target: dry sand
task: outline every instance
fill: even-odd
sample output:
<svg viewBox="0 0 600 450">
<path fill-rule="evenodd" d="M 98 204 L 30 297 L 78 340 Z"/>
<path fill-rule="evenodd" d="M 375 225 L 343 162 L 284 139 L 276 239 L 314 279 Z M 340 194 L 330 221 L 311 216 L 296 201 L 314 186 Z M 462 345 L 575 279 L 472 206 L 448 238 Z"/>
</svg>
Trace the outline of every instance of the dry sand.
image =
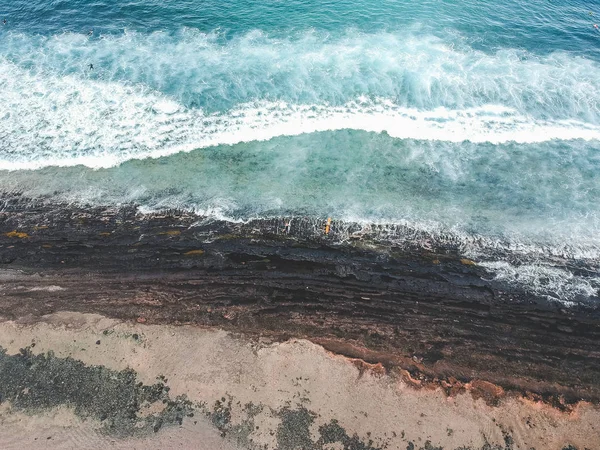
<svg viewBox="0 0 600 450">
<path fill-rule="evenodd" d="M 107 434 L 98 418 L 77 415 L 70 404 L 43 410 L 16 408 L 4 400 L 0 412 L 0 447 L 5 448 L 189 448 L 212 450 L 242 448 L 285 449 L 355 449 L 469 448 L 558 449 L 571 445 L 580 450 L 600 448 L 600 408 L 581 402 L 571 411 L 561 411 L 544 404 L 513 396 L 504 397 L 497 406 L 491 406 L 467 392 L 450 398 L 439 389 L 417 389 L 377 366 L 369 366 L 329 352 L 307 340 L 292 340 L 280 343 L 253 340 L 219 330 L 187 326 L 150 325 L 125 323 L 93 314 L 57 313 L 32 323 L 8 321 L 0 322 L 0 344 L 10 356 L 29 346 L 33 355 L 53 352 L 56 358 L 71 358 L 117 371 L 131 368 L 136 372 L 138 381 L 150 386 L 160 377 L 170 389 L 171 399 L 183 394 L 203 412 L 186 418 L 181 425 L 167 426 L 152 434 L 125 437 Z M 164 407 L 159 404 L 143 405 L 139 415 L 152 414 Z M 23 396 L 36 387 L 24 386 Z"/>
</svg>

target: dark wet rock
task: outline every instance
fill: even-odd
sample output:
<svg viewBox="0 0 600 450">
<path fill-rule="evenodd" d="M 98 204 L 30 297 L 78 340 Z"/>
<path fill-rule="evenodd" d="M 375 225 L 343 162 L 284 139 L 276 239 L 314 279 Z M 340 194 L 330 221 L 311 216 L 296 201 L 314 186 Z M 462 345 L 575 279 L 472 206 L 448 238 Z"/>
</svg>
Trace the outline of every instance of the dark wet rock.
<svg viewBox="0 0 600 450">
<path fill-rule="evenodd" d="M 317 448 L 311 437 L 310 431 L 310 427 L 313 423 L 316 415 L 305 408 L 301 408 L 294 410 L 287 408 L 282 409 L 278 414 L 281 419 L 281 422 L 278 428 L 276 436 L 279 450 L 312 450 Z"/>
<path fill-rule="evenodd" d="M 226 431 L 231 421 L 231 398 L 227 403 L 225 397 L 220 401 L 216 402 L 212 412 L 210 415 L 212 423 L 222 432 Z"/>
<path fill-rule="evenodd" d="M 505 449 L 508 450 L 512 450 L 514 445 L 514 441 L 511 435 L 507 432 L 503 432 L 503 437 L 505 445 Z"/>
<path fill-rule="evenodd" d="M 443 447 L 439 446 L 436 446 L 432 445 L 431 441 L 426 441 L 424 445 L 420 450 L 444 450 Z"/>
<path fill-rule="evenodd" d="M 582 399 L 600 402 L 600 359 L 596 351 L 600 338 L 600 312 L 592 302 L 568 309 L 515 288 L 490 281 L 488 272 L 461 256 L 457 245 L 434 241 L 430 250 L 417 246 L 418 242 L 432 238 L 401 227 L 374 226 L 365 231 L 359 225 L 334 223 L 328 236 L 321 233 L 314 219 L 294 218 L 286 228 L 287 219 L 265 219 L 240 224 L 211 220 L 180 210 L 147 215 L 139 214 L 134 204 L 121 207 L 84 207 L 49 203 L 13 195 L 0 196 L 0 265 L 3 278 L 0 315 L 9 318 L 36 317 L 59 311 L 91 312 L 142 323 L 191 323 L 275 338 L 305 337 L 331 350 L 372 364 L 381 363 L 387 371 L 399 367 L 424 383 L 435 380 L 447 382 L 449 395 L 460 384 L 479 379 L 501 386 L 505 391 L 527 391 L 561 409 Z M 593 273 L 590 268 L 575 267 L 583 273 Z M 414 236 L 399 243 L 396 236 Z M 62 290 L 43 290 L 58 284 Z"/>
<path fill-rule="evenodd" d="M 334 419 L 329 424 L 321 426 L 319 430 L 321 437 L 319 441 L 320 446 L 319 449 L 323 448 L 324 445 L 334 443 L 342 443 L 344 450 L 381 450 L 381 447 L 374 447 L 369 443 L 364 443 L 359 437 L 355 435 L 351 437 L 348 435 L 344 428 L 341 427 L 338 422 Z"/>
<path fill-rule="evenodd" d="M 328 448 L 328 444 L 339 443 L 343 445 L 344 450 L 383 450 L 383 448 L 373 446 L 371 442 L 365 442 L 356 436 L 350 437 L 346 431 L 333 419 L 331 423 L 319 427 L 319 436 L 316 440 L 312 438 L 311 429 L 317 418 L 317 414 L 302 406 L 295 408 L 285 407 L 278 410 L 270 410 L 270 414 L 279 418 L 280 422 L 276 431 L 271 433 L 275 436 L 278 450 L 324 450 Z M 264 411 L 264 405 L 249 403 L 242 408 L 242 420 L 234 424 L 231 419 L 231 407 L 233 398 L 229 397 L 216 402 L 206 413 L 215 426 L 221 431 L 221 435 L 234 441 L 243 448 L 253 449 L 259 449 L 253 441 L 251 436 L 252 432 L 259 429 L 254 422 L 256 416 Z"/>
</svg>

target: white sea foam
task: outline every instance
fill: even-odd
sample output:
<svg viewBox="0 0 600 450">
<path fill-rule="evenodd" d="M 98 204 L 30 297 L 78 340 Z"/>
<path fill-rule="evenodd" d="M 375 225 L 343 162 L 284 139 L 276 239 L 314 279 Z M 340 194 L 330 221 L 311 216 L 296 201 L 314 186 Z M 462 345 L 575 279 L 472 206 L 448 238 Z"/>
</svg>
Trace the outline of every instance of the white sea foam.
<svg viewBox="0 0 600 450">
<path fill-rule="evenodd" d="M 340 106 L 321 104 L 292 104 L 285 102 L 255 102 L 244 104 L 225 112 L 208 114 L 199 109 L 190 109 L 158 93 L 139 87 L 79 78 L 74 76 L 54 77 L 47 74 L 33 74 L 7 63 L 0 66 L 0 85 L 3 89 L 3 100 L 0 104 L 0 168 L 8 170 L 35 169 L 51 165 L 62 166 L 84 165 L 92 168 L 111 167 L 133 158 L 159 157 L 216 145 L 268 140 L 278 136 L 290 136 L 321 131 L 351 129 L 386 133 L 395 138 L 424 140 L 487 142 L 496 144 L 508 142 L 533 143 L 556 139 L 569 140 L 573 139 L 600 140 L 600 127 L 575 120 L 541 120 L 523 115 L 513 109 L 497 105 L 491 105 L 462 109 L 437 108 L 433 110 L 421 110 L 403 107 L 385 99 L 360 98 Z"/>
<path fill-rule="evenodd" d="M 393 137 L 457 142 L 534 143 L 557 139 L 600 139 L 600 68 L 595 62 L 559 52 L 542 57 L 508 48 L 489 54 L 427 36 L 387 33 L 368 34 L 351 32 L 335 37 L 308 31 L 283 40 L 255 31 L 225 41 L 221 36 L 186 29 L 177 34 L 132 32 L 95 40 L 70 33 L 46 37 L 8 32 L 2 36 L 0 55 L 0 168 L 12 170 L 80 164 L 96 168 L 114 166 L 133 158 L 158 157 L 213 145 L 238 143 L 329 130 L 352 129 L 387 133 Z M 97 62 L 94 71 L 85 71 L 89 61 Z"/>
<path fill-rule="evenodd" d="M 539 296 L 544 296 L 551 300 L 561 301 L 566 305 L 572 305 L 575 300 L 583 298 L 597 297 L 600 292 L 600 277 L 585 277 L 576 275 L 565 268 L 552 266 L 545 262 L 521 264 L 511 264 L 505 261 L 489 261 L 479 263 L 494 274 L 492 279 L 512 285 L 517 285 L 529 292 Z"/>
</svg>

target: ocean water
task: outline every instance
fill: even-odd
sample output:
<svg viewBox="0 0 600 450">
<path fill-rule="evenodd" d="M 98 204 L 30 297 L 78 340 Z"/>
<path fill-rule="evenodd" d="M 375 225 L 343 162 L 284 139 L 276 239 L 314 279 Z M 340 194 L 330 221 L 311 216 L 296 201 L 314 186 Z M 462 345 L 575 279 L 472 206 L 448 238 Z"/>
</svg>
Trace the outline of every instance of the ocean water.
<svg viewBox="0 0 600 450">
<path fill-rule="evenodd" d="M 597 301 L 600 281 L 600 32 L 592 25 L 600 20 L 600 3 L 563 0 L 524 1 L 462 0 L 394 1 L 238 0 L 158 1 L 4 0 L 0 6 L 0 61 L 0 190 L 79 203 L 106 204 L 138 203 L 142 209 L 185 208 L 227 220 L 247 220 L 257 217 L 301 216 L 321 220 L 408 227 L 455 246 L 489 270 L 490 276 L 562 302 Z M 398 233 L 397 240 L 412 238 Z"/>
</svg>

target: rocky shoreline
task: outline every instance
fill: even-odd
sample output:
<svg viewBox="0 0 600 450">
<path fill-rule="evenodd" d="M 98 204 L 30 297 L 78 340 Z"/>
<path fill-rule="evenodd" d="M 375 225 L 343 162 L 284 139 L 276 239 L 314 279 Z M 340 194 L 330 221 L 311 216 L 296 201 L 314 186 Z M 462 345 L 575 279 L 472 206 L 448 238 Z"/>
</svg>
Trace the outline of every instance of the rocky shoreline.
<svg viewBox="0 0 600 450">
<path fill-rule="evenodd" d="M 259 220 L 242 223 L 211 221 L 188 212 L 170 211 L 158 214 L 140 214 L 135 206 L 111 207 L 84 207 L 29 199 L 7 194 L 0 198 L 0 315 L 7 319 L 33 321 L 45 315 L 65 311 L 89 313 L 146 324 L 189 324 L 222 329 L 252 337 L 267 337 L 277 342 L 301 337 L 370 367 L 376 365 L 388 373 L 397 373 L 415 387 L 441 387 L 449 396 L 468 390 L 493 405 L 506 395 L 519 395 L 566 411 L 581 401 L 600 402 L 600 312 L 592 302 L 569 307 L 489 280 L 486 270 L 449 247 L 395 246 L 343 228 L 349 239 L 339 239 L 340 230 L 334 222 L 329 234 L 322 231 L 326 225 L 300 219 Z"/>
</svg>

